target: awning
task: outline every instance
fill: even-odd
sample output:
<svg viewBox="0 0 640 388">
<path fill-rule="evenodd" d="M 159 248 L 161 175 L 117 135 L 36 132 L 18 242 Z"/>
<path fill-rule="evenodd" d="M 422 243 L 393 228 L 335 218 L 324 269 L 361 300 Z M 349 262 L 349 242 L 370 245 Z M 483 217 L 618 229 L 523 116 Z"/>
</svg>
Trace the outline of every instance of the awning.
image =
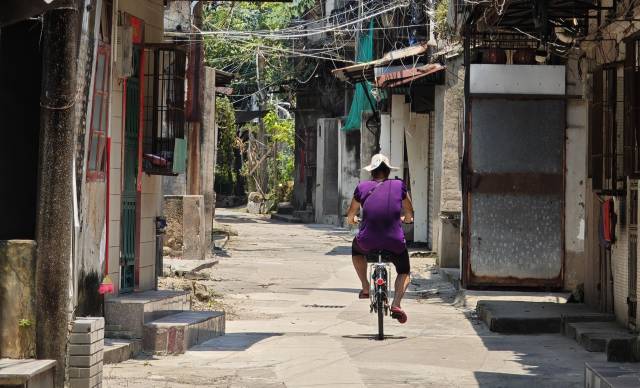
<svg viewBox="0 0 640 388">
<path fill-rule="evenodd" d="M 367 80 L 372 81 L 375 77 L 374 68 L 388 65 L 395 61 L 415 56 L 421 55 L 427 52 L 429 46 L 427 42 L 423 42 L 423 43 L 402 49 L 389 52 L 379 59 L 372 61 L 349 66 L 333 70 L 332 72 L 334 76 L 343 81 L 349 81 L 355 83 L 362 82 Z"/>
<path fill-rule="evenodd" d="M 379 88 L 392 88 L 407 84 L 445 69 L 443 65 L 437 63 L 435 64 L 429 64 L 417 67 L 409 68 L 383 74 L 375 78 L 375 86 Z"/>
<path fill-rule="evenodd" d="M 217 88 L 220 87 L 228 87 L 235 77 L 236 76 L 232 73 L 216 69 L 215 72 L 215 84 Z"/>
</svg>

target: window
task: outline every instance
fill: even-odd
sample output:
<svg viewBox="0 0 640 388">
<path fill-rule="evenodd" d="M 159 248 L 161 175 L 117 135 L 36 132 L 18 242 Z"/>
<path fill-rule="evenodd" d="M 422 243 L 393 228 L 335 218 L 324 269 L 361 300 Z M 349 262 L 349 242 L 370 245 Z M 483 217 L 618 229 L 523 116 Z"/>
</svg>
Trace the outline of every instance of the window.
<svg viewBox="0 0 640 388">
<path fill-rule="evenodd" d="M 624 104 L 622 78 L 618 76 L 618 69 L 614 67 L 604 67 L 593 74 L 593 95 L 590 107 L 590 169 L 593 185 L 593 189 L 610 195 L 625 195 L 626 180 L 624 168 L 624 141 L 623 108 Z"/>
<path fill-rule="evenodd" d="M 159 45 L 145 48 L 145 58 L 144 91 L 145 95 L 144 104 L 144 133 L 143 168 L 146 173 L 158 175 L 175 175 L 185 171 L 186 155 L 186 144 L 184 136 L 185 120 L 185 68 L 186 56 L 184 51 L 174 46 Z"/>
<path fill-rule="evenodd" d="M 626 42 L 626 54 L 624 66 L 624 152 L 624 168 L 627 175 L 637 178 L 640 177 L 640 153 L 638 149 L 640 142 L 640 110 L 638 106 L 640 99 L 640 40 L 637 38 Z"/>
<path fill-rule="evenodd" d="M 90 132 L 88 157 L 87 168 L 88 166 L 87 178 L 91 180 L 103 180 L 105 176 L 106 158 L 106 134 L 108 126 L 109 90 L 110 46 L 101 41 L 98 45 L 92 104 L 92 110 L 90 120 Z"/>
</svg>

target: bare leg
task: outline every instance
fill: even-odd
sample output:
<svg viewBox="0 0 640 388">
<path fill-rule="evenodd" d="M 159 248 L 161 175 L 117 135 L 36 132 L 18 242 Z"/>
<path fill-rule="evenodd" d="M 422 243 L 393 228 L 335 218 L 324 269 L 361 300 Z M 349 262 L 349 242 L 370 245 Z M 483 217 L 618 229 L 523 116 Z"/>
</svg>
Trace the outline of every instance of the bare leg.
<svg viewBox="0 0 640 388">
<path fill-rule="evenodd" d="M 368 294 L 369 292 L 369 283 L 367 273 L 367 263 L 365 257 L 360 255 L 358 256 L 352 256 L 352 261 L 357 274 L 361 282 L 362 288 L 363 291 Z"/>
<path fill-rule="evenodd" d="M 410 283 L 410 274 L 398 274 L 395 282 L 394 293 L 394 298 L 391 307 L 400 307 L 401 301 L 406 291 L 406 290 Z"/>
</svg>

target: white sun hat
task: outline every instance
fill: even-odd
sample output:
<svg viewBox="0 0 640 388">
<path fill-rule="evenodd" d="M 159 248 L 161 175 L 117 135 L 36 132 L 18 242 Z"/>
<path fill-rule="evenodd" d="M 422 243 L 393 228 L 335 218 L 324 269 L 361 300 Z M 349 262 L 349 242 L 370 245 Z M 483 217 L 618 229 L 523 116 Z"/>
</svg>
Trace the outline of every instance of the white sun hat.
<svg viewBox="0 0 640 388">
<path fill-rule="evenodd" d="M 398 168 L 391 165 L 389 160 L 388 157 L 382 154 L 377 154 L 372 156 L 370 165 L 364 167 L 363 169 L 367 171 L 372 171 L 379 167 L 382 164 L 384 164 L 392 170 L 398 170 Z"/>
</svg>

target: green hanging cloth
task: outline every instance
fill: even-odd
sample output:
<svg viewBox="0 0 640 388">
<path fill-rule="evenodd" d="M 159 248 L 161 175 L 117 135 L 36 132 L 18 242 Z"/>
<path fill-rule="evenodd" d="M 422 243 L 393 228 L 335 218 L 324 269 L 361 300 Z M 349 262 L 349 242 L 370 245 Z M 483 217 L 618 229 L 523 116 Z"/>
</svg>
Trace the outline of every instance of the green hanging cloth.
<svg viewBox="0 0 640 388">
<path fill-rule="evenodd" d="M 349 113 L 342 128 L 343 131 L 353 131 L 361 129 L 361 120 L 363 112 L 371 112 L 371 106 L 369 98 L 373 101 L 373 97 L 371 93 L 372 87 L 368 81 L 355 84 L 355 91 Z M 368 31 L 361 33 L 358 44 L 358 51 L 355 60 L 359 63 L 369 62 L 373 60 L 373 30 L 374 22 L 372 18 L 369 24 Z"/>
</svg>

